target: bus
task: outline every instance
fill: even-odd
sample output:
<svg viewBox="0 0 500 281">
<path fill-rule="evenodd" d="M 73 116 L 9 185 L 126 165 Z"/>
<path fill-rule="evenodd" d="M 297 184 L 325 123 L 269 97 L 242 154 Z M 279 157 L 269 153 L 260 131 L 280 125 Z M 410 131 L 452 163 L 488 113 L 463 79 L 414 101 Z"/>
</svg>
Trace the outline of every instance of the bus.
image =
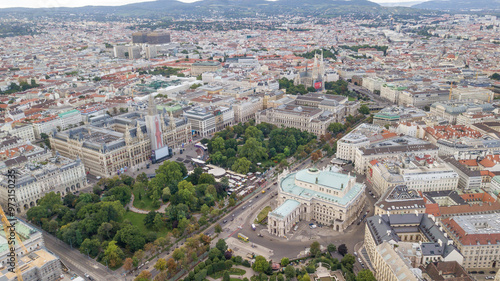
<svg viewBox="0 0 500 281">
<path fill-rule="evenodd" d="M 240 233 L 238 233 L 238 238 L 245 242 L 248 242 L 249 240 L 250 239 L 246 236 Z"/>
<path fill-rule="evenodd" d="M 205 151 L 207 151 L 208 148 L 204 145 L 200 143 L 202 142 L 198 142 L 195 144 L 195 148 L 196 147 L 203 149 Z"/>
</svg>

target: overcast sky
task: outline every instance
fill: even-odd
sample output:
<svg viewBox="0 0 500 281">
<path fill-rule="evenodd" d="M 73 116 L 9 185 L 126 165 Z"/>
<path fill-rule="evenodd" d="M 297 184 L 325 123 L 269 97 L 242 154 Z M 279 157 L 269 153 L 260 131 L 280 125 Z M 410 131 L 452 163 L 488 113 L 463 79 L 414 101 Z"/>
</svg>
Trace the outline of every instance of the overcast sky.
<svg viewBox="0 0 500 281">
<path fill-rule="evenodd" d="M 127 4 L 140 2 L 144 2 L 144 0 L 0 0 L 0 8 L 19 7 L 41 8 L 44 7 L 78 7 L 91 5 L 108 6 L 122 5 Z M 414 0 L 370 0 L 373 2 L 382 3 L 386 3 L 403 2 L 416 1 Z M 182 0 L 182 2 L 194 2 L 197 0 Z"/>
</svg>

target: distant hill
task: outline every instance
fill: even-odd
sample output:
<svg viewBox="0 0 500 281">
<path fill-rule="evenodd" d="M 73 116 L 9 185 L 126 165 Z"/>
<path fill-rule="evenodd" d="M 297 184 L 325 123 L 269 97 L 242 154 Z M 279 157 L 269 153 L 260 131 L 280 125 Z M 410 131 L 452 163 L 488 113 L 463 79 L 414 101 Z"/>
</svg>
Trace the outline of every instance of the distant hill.
<svg viewBox="0 0 500 281">
<path fill-rule="evenodd" d="M 367 0 L 280 0 L 276 1 L 256 0 L 206 0 L 190 3 L 185 3 L 174 0 L 159 0 L 147 2 L 137 3 L 119 6 L 90 6 L 75 8 L 42 8 L 38 9 L 18 8 L 14 8 L 0 9 L 1 14 L 13 12 L 34 14 L 49 13 L 90 13 L 124 15 L 144 16 L 185 14 L 204 14 L 218 12 L 224 12 L 225 15 L 234 16 L 244 14 L 253 15 L 256 13 L 261 13 L 265 14 L 274 13 L 284 14 L 289 13 L 299 14 L 312 12 L 311 16 L 317 13 L 347 13 L 359 10 L 376 8 L 381 6 Z"/>
<path fill-rule="evenodd" d="M 397 6 L 404 7 L 411 7 L 415 5 L 419 4 L 426 1 L 421 0 L 423 1 L 413 1 L 395 2 L 386 2 L 378 3 L 379 5 L 389 7 L 399 7 Z"/>
<path fill-rule="evenodd" d="M 411 6 L 414 8 L 424 9 L 445 10 L 467 10 L 476 9 L 491 10 L 500 9 L 500 0 L 432 0 Z"/>
</svg>

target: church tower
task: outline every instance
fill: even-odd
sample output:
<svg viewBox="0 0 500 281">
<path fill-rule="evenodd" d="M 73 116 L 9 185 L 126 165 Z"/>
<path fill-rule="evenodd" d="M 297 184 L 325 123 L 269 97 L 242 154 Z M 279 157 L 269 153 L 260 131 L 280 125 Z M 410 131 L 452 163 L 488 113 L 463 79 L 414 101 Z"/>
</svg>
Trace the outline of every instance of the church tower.
<svg viewBox="0 0 500 281">
<path fill-rule="evenodd" d="M 145 118 L 147 128 L 147 132 L 149 137 L 151 141 L 151 148 L 153 151 L 158 149 L 164 147 L 163 134 L 162 135 L 164 123 L 160 117 L 157 110 L 156 105 L 154 102 L 154 98 L 151 93 L 149 97 L 148 108 L 148 114 Z"/>
</svg>

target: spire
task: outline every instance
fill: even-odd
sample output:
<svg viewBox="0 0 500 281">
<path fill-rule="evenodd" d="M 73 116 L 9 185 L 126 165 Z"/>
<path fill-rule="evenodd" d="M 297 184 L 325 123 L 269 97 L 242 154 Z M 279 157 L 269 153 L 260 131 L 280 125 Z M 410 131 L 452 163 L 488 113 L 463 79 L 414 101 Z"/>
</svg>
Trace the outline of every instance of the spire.
<svg viewBox="0 0 500 281">
<path fill-rule="evenodd" d="M 171 128 L 176 128 L 176 125 L 175 120 L 173 114 L 173 112 L 170 112 L 170 124 L 169 124 Z"/>
<path fill-rule="evenodd" d="M 130 133 L 128 124 L 126 124 L 126 126 L 124 134 L 125 141 L 128 143 L 131 139 L 131 135 Z"/>
<path fill-rule="evenodd" d="M 139 126 L 139 122 L 137 122 L 136 129 L 136 136 L 140 139 L 142 140 L 143 138 L 143 134 L 140 124 Z"/>
<path fill-rule="evenodd" d="M 153 94 L 151 94 L 149 95 L 148 110 L 148 115 L 151 116 L 155 115 L 157 114 L 157 110 L 156 105 L 154 101 L 154 97 Z"/>
</svg>

